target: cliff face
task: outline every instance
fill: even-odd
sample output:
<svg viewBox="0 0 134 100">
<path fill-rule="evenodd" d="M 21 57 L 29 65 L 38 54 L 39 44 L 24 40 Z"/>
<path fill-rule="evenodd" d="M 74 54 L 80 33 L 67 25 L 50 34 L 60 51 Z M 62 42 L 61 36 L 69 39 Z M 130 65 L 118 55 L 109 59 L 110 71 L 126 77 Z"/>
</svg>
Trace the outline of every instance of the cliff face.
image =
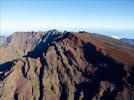
<svg viewBox="0 0 134 100">
<path fill-rule="evenodd" d="M 119 41 L 105 36 L 96 35 L 88 33 L 73 33 L 67 32 L 63 34 L 56 32 L 51 31 L 41 37 L 40 41 L 36 43 L 36 44 L 25 56 L 18 59 L 9 61 L 1 64 L 0 69 L 0 100 L 13 100 L 11 99 L 19 100 L 99 100 L 97 99 L 106 100 L 133 100 L 134 98 L 134 48 L 123 44 Z"/>
</svg>

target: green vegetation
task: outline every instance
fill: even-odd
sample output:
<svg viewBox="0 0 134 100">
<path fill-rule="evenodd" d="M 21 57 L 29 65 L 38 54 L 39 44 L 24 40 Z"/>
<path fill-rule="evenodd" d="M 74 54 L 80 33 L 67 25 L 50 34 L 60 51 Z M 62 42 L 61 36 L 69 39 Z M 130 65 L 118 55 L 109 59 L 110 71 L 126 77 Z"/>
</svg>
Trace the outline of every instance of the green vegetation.
<svg viewBox="0 0 134 100">
<path fill-rule="evenodd" d="M 99 97 L 102 97 L 104 93 L 104 89 L 102 88 L 100 88 L 99 95 L 98 93 Z"/>
</svg>

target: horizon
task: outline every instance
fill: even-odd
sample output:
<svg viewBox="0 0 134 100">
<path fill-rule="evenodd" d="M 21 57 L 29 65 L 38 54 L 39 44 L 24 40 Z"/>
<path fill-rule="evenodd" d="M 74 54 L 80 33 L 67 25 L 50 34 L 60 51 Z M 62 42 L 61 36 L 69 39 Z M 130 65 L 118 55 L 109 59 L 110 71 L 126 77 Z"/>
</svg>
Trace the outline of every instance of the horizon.
<svg viewBox="0 0 134 100">
<path fill-rule="evenodd" d="M 133 7 L 134 1 L 132 0 L 123 1 L 125 0 L 116 1 L 114 0 L 109 1 L 103 0 L 98 1 L 98 0 L 91 1 L 81 0 L 78 1 L 74 0 L 70 1 L 64 0 L 65 1 L 59 0 L 48 0 L 44 1 L 40 0 L 36 1 L 37 0 L 0 0 L 0 10 L 1 28 L 0 35 L 3 35 L 8 36 L 17 31 L 44 31 L 52 29 L 56 29 L 60 31 L 65 31 L 63 30 L 72 31 L 85 31 L 89 32 L 96 33 L 113 37 L 124 38 L 134 38 L 134 14 L 131 12 L 134 11 L 134 5 Z"/>
<path fill-rule="evenodd" d="M 97 30 L 95 31 L 95 30 L 90 30 L 88 31 L 88 29 L 82 30 L 82 29 L 74 29 L 73 31 L 72 29 L 65 29 L 63 30 L 63 29 L 46 29 L 46 30 L 42 30 L 42 31 L 41 30 L 37 30 L 37 31 L 31 30 L 29 31 L 29 30 L 26 30 L 26 31 L 15 31 L 15 32 L 13 32 L 11 34 L 7 34 L 6 35 L 5 34 L 3 35 L 3 34 L 0 34 L 0 36 L 4 36 L 7 37 L 17 32 L 46 32 L 51 30 L 56 30 L 63 33 L 64 31 L 68 31 L 68 32 L 80 32 L 80 31 L 85 31 L 86 32 L 94 34 L 105 35 L 105 36 L 108 36 L 112 38 L 115 38 L 115 39 L 123 39 L 123 38 L 126 38 L 126 36 L 128 34 L 117 32 L 115 31 L 114 33 L 116 33 L 116 35 L 115 34 L 113 35 L 113 32 L 110 32 L 108 30 L 105 30 L 105 31 L 104 30 L 101 30 L 98 32 Z M 120 33 L 121 36 L 123 34 L 124 35 L 119 37 L 119 36 L 117 36 L 117 34 L 119 34 Z M 133 37 L 130 37 L 126 39 L 134 39 Z M 130 32 L 131 33 L 131 32 Z M 131 34 L 130 34 L 131 35 Z"/>
</svg>

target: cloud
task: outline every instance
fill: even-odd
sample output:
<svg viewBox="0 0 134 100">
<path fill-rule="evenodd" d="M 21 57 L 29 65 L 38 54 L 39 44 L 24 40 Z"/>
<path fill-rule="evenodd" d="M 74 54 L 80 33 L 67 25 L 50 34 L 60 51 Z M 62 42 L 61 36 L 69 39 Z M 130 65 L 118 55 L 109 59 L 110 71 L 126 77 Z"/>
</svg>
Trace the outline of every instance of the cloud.
<svg viewBox="0 0 134 100">
<path fill-rule="evenodd" d="M 120 37 L 116 36 L 112 35 L 114 36 L 111 36 L 111 37 L 116 39 L 120 39 Z"/>
</svg>

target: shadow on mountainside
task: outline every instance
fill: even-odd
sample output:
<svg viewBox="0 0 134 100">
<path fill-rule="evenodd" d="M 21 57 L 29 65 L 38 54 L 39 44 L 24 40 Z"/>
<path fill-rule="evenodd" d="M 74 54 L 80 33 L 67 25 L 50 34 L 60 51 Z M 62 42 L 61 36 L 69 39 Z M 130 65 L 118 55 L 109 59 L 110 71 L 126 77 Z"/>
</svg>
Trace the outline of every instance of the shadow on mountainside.
<svg viewBox="0 0 134 100">
<path fill-rule="evenodd" d="M 5 63 L 2 63 L 0 66 L 0 80 L 2 80 L 6 77 L 8 76 L 4 74 L 6 74 L 6 72 L 7 72 L 11 70 L 11 69 L 14 65 L 14 61 L 9 61 Z"/>
<path fill-rule="evenodd" d="M 92 72 L 89 71 L 83 72 L 83 76 L 91 80 L 91 82 L 85 82 L 78 84 L 76 84 L 76 89 L 77 91 L 75 93 L 75 100 L 78 100 L 80 98 L 80 94 L 83 90 L 84 97 L 83 100 L 92 100 L 92 99 L 95 95 L 99 89 L 100 83 L 101 81 L 105 80 L 116 85 L 117 88 L 114 91 L 110 92 L 109 90 L 105 91 L 102 97 L 100 98 L 103 100 L 112 100 L 116 97 L 118 92 L 123 90 L 123 77 L 127 76 L 126 75 L 126 71 L 124 69 L 124 65 L 120 63 L 117 63 L 114 59 L 109 57 L 108 55 L 103 55 L 105 54 L 101 53 L 101 49 L 100 51 L 97 51 L 95 46 L 93 44 L 89 43 L 83 43 L 83 47 L 84 57 L 90 64 L 92 64 L 94 71 Z"/>
<path fill-rule="evenodd" d="M 39 87 L 40 93 L 39 100 L 43 100 L 44 92 L 44 86 L 43 82 L 44 72 L 45 66 L 47 66 L 47 63 L 45 58 L 44 57 L 44 56 L 46 53 L 48 49 L 50 44 L 55 40 L 58 35 L 59 37 L 59 34 L 55 34 L 55 32 L 53 35 L 53 32 L 48 33 L 50 32 L 47 33 L 47 34 L 42 37 L 41 41 L 39 41 L 39 42 L 32 51 L 28 52 L 29 53 L 25 56 L 27 57 L 36 58 L 34 59 L 39 58 L 40 58 L 41 66 L 39 76 L 39 80 L 40 84 L 39 82 L 40 87 L 40 89 Z"/>
<path fill-rule="evenodd" d="M 134 85 L 134 66 L 131 67 L 133 68 L 131 68 L 129 73 L 130 75 L 127 79 L 128 83 L 130 83 L 133 87 Z"/>
<path fill-rule="evenodd" d="M 43 36 L 41 40 L 35 47 L 32 51 L 28 52 L 27 57 L 35 58 L 40 57 L 44 52 L 45 54 L 50 44 L 51 43 L 52 43 L 59 34 L 47 33 L 47 34 Z"/>
</svg>

